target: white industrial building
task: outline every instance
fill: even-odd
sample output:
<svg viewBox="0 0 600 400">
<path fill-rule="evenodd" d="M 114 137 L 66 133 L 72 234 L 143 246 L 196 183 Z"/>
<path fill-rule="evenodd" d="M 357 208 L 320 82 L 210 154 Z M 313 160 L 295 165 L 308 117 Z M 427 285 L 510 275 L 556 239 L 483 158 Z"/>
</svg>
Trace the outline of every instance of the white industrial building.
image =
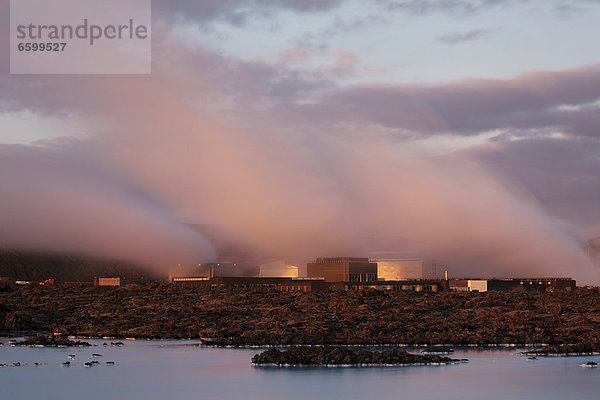
<svg viewBox="0 0 600 400">
<path fill-rule="evenodd" d="M 468 291 L 473 292 L 487 292 L 488 288 L 487 285 L 488 281 L 486 280 L 481 279 L 479 280 L 469 280 L 467 281 L 467 285 Z"/>
<path fill-rule="evenodd" d="M 298 267 L 287 263 L 283 260 L 279 260 L 260 265 L 259 276 L 260 277 L 268 278 L 275 277 L 298 278 Z"/>
<path fill-rule="evenodd" d="M 370 262 L 377 263 L 377 274 L 378 280 L 395 280 L 418 279 L 423 278 L 423 258 L 418 256 L 404 255 L 400 253 L 372 253 L 369 259 Z"/>
</svg>

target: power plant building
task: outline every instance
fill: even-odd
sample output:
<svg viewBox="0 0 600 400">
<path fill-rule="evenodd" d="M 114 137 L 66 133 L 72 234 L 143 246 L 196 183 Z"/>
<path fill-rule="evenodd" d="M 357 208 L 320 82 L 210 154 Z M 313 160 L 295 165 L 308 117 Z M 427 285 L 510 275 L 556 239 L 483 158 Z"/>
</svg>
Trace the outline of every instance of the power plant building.
<svg viewBox="0 0 600 400">
<path fill-rule="evenodd" d="M 379 280 L 395 280 L 418 279 L 423 278 L 423 260 L 419 257 L 414 259 L 371 259 L 371 261 L 377 263 L 377 276 Z"/>
<path fill-rule="evenodd" d="M 323 257 L 317 259 L 313 262 L 307 264 L 307 277 L 312 278 L 324 278 L 325 282 L 377 282 L 377 263 L 370 262 L 368 258 L 342 257 Z"/>
<path fill-rule="evenodd" d="M 402 259 L 389 257 L 375 259 L 352 257 L 321 257 L 307 264 L 307 277 L 298 278 L 298 267 L 288 264 L 283 260 L 263 264 L 258 267 L 256 275 L 249 275 L 234 263 L 222 262 L 202 264 L 190 269 L 170 273 L 170 281 L 178 285 L 204 288 L 233 287 L 267 287 L 285 291 L 365 290 L 369 289 L 438 292 L 456 291 L 473 292 L 524 290 L 530 292 L 541 292 L 549 290 L 576 290 L 576 281 L 570 278 L 559 278 L 553 277 L 543 278 L 448 278 L 447 272 L 445 278 L 423 278 L 423 258 Z M 101 279 L 95 283 L 105 285 L 119 283 L 116 279 Z"/>
</svg>

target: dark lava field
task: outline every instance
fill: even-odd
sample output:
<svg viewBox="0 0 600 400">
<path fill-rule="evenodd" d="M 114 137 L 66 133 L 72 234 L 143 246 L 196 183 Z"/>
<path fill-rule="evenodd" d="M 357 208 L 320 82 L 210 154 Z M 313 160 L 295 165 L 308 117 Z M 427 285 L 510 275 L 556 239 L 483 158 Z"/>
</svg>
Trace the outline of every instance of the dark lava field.
<svg viewBox="0 0 600 400">
<path fill-rule="evenodd" d="M 372 290 L 352 292 L 281 292 L 274 289 L 247 289 L 233 288 L 204 290 L 155 284 L 106 287 L 55 285 L 45 286 L 5 284 L 0 285 L 0 335 L 9 336 L 42 333 L 59 333 L 81 337 L 140 338 L 203 338 L 212 345 L 287 345 L 346 344 L 352 345 L 401 344 L 429 345 L 444 344 L 458 345 L 477 344 L 549 344 L 560 351 L 560 345 L 568 345 L 571 351 L 600 351 L 600 290 L 596 288 L 539 293 L 510 292 L 462 293 L 387 292 Z"/>
</svg>

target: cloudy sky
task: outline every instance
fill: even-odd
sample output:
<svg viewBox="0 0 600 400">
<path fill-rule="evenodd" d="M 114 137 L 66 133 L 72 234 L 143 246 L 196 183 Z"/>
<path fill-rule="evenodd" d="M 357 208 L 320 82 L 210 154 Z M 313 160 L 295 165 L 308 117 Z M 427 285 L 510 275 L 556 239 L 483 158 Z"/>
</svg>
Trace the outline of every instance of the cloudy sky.
<svg viewBox="0 0 600 400">
<path fill-rule="evenodd" d="M 0 246 L 89 253 L 164 265 L 203 261 L 216 257 L 208 241 L 181 223 L 214 224 L 226 235 L 266 256 L 302 260 L 324 255 L 365 255 L 373 251 L 414 251 L 438 257 L 455 273 L 488 276 L 525 274 L 573 276 L 587 282 L 600 282 L 599 275 L 582 252 L 588 238 L 600 236 L 600 65 L 598 55 L 600 1 L 590 0 L 408 0 L 404 1 L 296 0 L 175 0 L 153 1 L 152 75 L 9 75 L 8 53 L 8 0 L 0 0 Z"/>
</svg>

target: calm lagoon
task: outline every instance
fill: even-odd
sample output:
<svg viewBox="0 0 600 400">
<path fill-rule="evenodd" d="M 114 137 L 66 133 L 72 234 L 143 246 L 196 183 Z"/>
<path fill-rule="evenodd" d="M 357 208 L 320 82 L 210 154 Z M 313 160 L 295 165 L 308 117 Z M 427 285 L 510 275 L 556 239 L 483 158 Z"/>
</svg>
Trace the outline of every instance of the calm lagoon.
<svg viewBox="0 0 600 400">
<path fill-rule="evenodd" d="M 194 341 L 123 341 L 123 347 L 110 346 L 110 340 L 86 340 L 95 346 L 86 348 L 36 348 L 7 346 L 8 340 L 4 338 L 4 346 L 0 347 L 0 362 L 10 365 L 0 369 L 0 399 L 153 399 L 261 399 L 368 399 L 372 398 L 389 399 L 408 398 L 435 399 L 596 399 L 600 398 L 600 368 L 584 368 L 579 365 L 591 360 L 598 361 L 598 357 L 551 357 L 530 361 L 519 353 L 523 349 L 457 349 L 452 358 L 468 358 L 470 363 L 441 366 L 343 368 L 301 368 L 251 367 L 250 358 L 262 349 L 209 348 L 200 346 Z M 88 369 L 83 363 L 96 359 L 100 363 Z M 71 361 L 71 367 L 63 367 L 62 362 Z M 91 358 L 92 353 L 99 353 L 101 357 Z M 75 355 L 75 359 L 68 360 L 69 353 Z M 114 361 L 114 366 L 107 365 L 106 361 Z M 10 366 L 20 361 L 21 367 Z M 416 353 L 421 349 L 407 349 Z"/>
</svg>

